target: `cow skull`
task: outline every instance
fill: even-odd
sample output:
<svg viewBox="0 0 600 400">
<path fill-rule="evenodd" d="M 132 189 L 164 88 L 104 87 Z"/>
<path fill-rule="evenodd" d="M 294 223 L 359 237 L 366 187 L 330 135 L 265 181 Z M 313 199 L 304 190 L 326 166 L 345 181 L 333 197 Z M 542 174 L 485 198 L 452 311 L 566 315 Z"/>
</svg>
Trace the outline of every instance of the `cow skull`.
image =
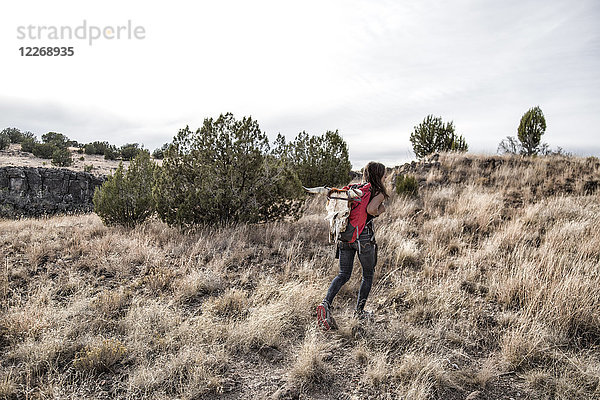
<svg viewBox="0 0 600 400">
<path fill-rule="evenodd" d="M 350 212 L 350 202 L 361 197 L 363 193 L 360 189 L 351 189 L 347 190 L 327 187 L 321 187 L 309 188 L 303 187 L 309 193 L 326 195 L 328 199 L 326 206 L 327 216 L 324 218 L 329 221 L 330 228 L 329 235 L 329 241 L 331 242 L 335 240 L 339 237 L 339 233 L 344 231 L 347 226 L 348 219 Z"/>
<path fill-rule="evenodd" d="M 334 188 L 324 187 L 319 187 L 309 188 L 303 187 L 306 192 L 313 194 L 323 194 L 329 197 L 334 193 L 338 194 L 341 193 L 347 193 L 346 198 L 350 200 L 362 197 L 363 192 L 359 189 L 352 189 L 346 190 Z"/>
</svg>

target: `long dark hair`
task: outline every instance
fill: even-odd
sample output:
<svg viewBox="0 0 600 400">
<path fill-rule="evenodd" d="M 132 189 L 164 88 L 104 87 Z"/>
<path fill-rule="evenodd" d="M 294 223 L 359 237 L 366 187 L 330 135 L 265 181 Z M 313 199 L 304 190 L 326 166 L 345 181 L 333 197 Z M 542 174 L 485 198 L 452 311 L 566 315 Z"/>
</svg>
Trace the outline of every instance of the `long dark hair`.
<svg viewBox="0 0 600 400">
<path fill-rule="evenodd" d="M 385 166 L 378 162 L 370 161 L 365 167 L 363 171 L 363 181 L 371 183 L 372 190 L 371 190 L 373 198 L 376 194 L 382 193 L 385 199 L 389 198 L 387 192 L 383 183 L 383 178 L 385 174 L 386 170 Z"/>
</svg>

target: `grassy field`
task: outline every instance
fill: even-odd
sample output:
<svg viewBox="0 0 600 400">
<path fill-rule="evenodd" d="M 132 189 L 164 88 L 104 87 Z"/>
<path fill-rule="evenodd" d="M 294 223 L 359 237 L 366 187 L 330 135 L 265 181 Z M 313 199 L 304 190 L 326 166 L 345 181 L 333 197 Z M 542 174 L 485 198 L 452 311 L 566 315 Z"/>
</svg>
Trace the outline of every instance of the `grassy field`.
<svg viewBox="0 0 600 400">
<path fill-rule="evenodd" d="M 360 282 L 360 265 L 336 298 L 333 310 L 340 330 L 325 333 L 317 328 L 315 310 L 337 270 L 333 247 L 328 244 L 323 198 L 310 199 L 300 221 L 201 229 L 186 235 L 154 219 L 132 230 L 103 226 L 97 215 L 61 216 L 46 219 L 0 220 L 0 398 L 94 398 L 209 399 L 213 398 L 394 399 L 600 399 L 600 161 L 595 158 L 536 158 L 441 155 L 438 166 L 417 165 L 413 171 L 421 183 L 419 198 L 391 197 L 387 212 L 374 221 L 380 252 L 374 284 L 366 309 L 375 311 L 375 319 L 362 322 L 353 317 L 353 307 Z"/>
</svg>

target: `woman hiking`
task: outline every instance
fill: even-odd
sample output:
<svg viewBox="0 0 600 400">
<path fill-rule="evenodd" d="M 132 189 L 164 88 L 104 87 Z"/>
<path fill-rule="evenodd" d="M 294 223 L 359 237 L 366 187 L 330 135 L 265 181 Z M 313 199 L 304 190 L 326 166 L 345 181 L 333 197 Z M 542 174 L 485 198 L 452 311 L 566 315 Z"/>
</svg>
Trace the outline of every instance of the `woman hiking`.
<svg viewBox="0 0 600 400">
<path fill-rule="evenodd" d="M 362 268 L 362 280 L 359 291 L 355 312 L 357 317 L 362 318 L 368 314 L 363 310 L 372 285 L 375 265 L 377 261 L 377 249 L 375 241 L 373 226 L 373 219 L 385 211 L 384 201 L 389 197 L 383 183 L 383 178 L 386 171 L 384 164 L 376 162 L 369 162 L 363 170 L 363 185 L 358 187 L 363 191 L 370 190 L 370 195 L 367 206 L 360 203 L 352 204 L 347 229 L 341 236 L 338 246 L 339 262 L 339 272 L 330 285 L 324 300 L 317 308 L 317 315 L 318 323 L 326 330 L 338 328 L 331 314 L 331 306 L 334 298 L 344 284 L 350 279 L 353 268 L 354 258 L 357 252 Z"/>
</svg>

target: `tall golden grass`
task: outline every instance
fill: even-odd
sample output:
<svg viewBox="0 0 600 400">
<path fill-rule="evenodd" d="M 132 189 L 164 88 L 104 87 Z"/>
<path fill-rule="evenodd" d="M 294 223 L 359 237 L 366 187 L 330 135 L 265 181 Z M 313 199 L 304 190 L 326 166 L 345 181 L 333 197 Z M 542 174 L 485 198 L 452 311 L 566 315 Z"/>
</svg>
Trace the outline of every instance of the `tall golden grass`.
<svg viewBox="0 0 600 400">
<path fill-rule="evenodd" d="M 441 155 L 439 167 L 414 170 L 422 186 L 418 199 L 391 196 L 386 213 L 376 220 L 379 261 L 367 308 L 375 312 L 373 320 L 356 320 L 352 312 L 360 281 L 360 265 L 335 300 L 333 311 L 340 329 L 329 333 L 317 329 L 314 312 L 338 268 L 328 241 L 322 199 L 310 199 L 300 221 L 208 228 L 186 235 L 153 219 L 133 229 L 103 226 L 97 215 L 87 215 L 0 221 L 1 272 L 0 277 L 0 398 L 305 398 L 462 399 L 467 398 L 600 399 L 600 197 L 592 182 L 600 180 L 600 164 L 597 159 L 463 156 Z"/>
</svg>

